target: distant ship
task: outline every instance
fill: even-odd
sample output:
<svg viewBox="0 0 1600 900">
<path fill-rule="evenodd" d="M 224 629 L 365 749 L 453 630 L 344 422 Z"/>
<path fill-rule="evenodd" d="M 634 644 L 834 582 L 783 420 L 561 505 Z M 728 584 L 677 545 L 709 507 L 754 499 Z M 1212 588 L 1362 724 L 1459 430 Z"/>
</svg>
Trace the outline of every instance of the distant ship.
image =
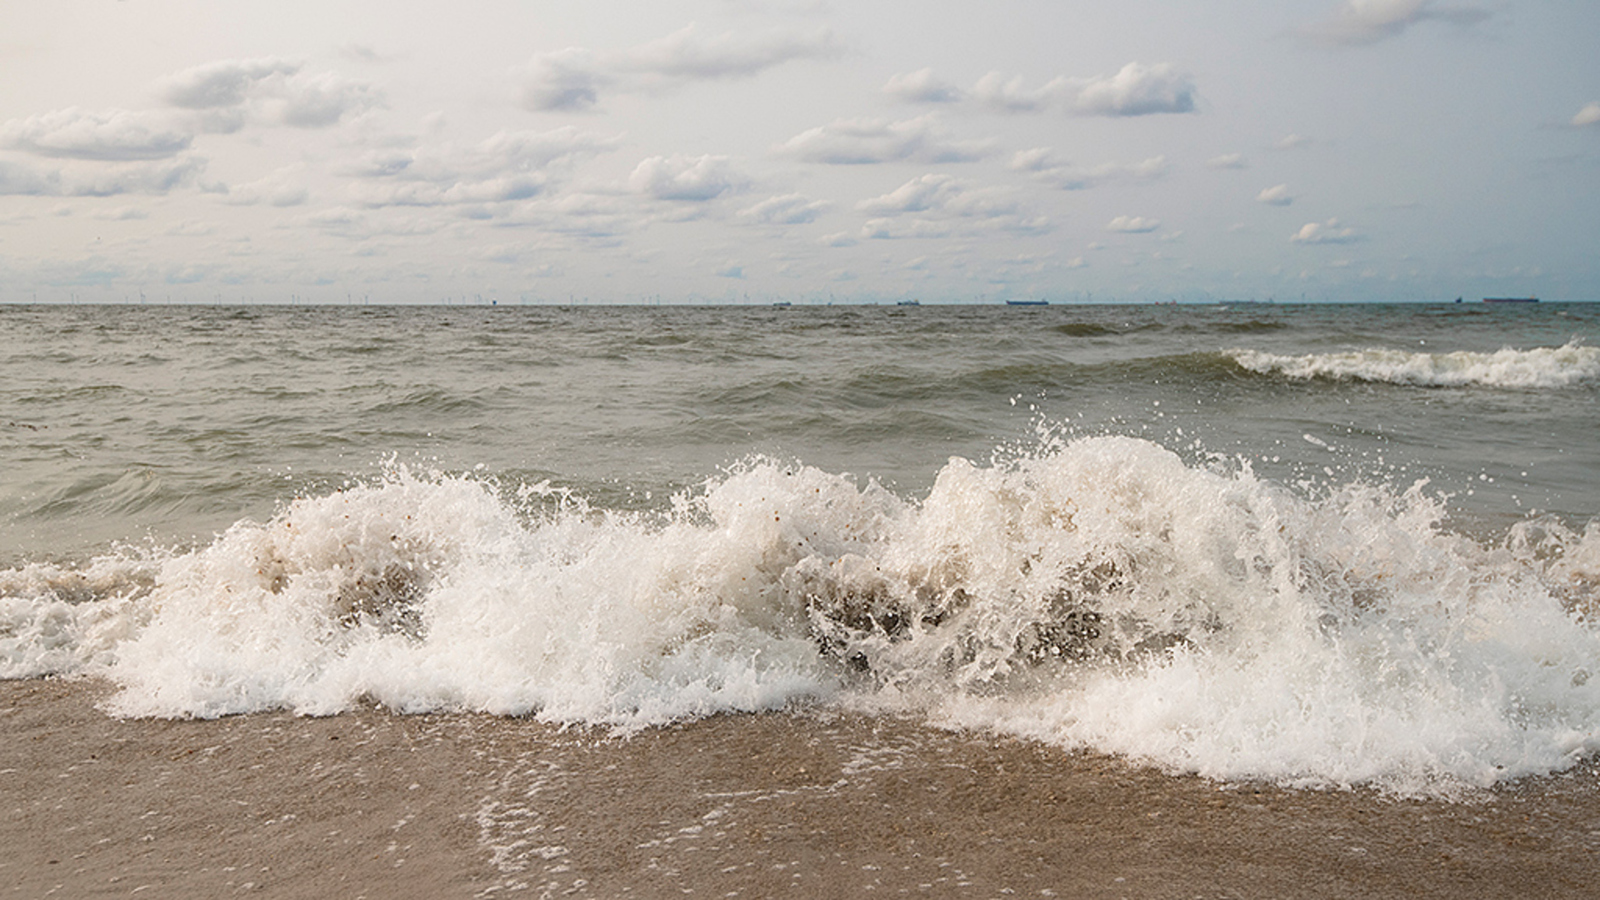
<svg viewBox="0 0 1600 900">
<path fill-rule="evenodd" d="M 1540 301 L 1535 297 L 1517 298 L 1486 298 L 1482 299 L 1484 303 L 1536 303 Z"/>
<path fill-rule="evenodd" d="M 896 306 L 909 307 L 920 307 L 920 302 L 915 299 L 910 299 L 908 300 L 901 300 L 897 302 Z"/>
<path fill-rule="evenodd" d="M 1009 299 L 1004 302 L 1009 306 L 1047 306 L 1049 301 L 1041 299 Z"/>
</svg>

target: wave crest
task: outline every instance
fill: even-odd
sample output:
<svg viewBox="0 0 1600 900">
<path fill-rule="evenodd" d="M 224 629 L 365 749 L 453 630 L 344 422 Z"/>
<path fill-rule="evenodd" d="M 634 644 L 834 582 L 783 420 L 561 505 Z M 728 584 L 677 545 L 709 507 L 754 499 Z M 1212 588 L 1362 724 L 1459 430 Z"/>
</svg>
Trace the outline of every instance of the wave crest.
<svg viewBox="0 0 1600 900">
<path fill-rule="evenodd" d="M 1509 388 L 1558 388 L 1600 379 L 1600 349 L 1571 341 L 1560 347 L 1522 350 L 1507 348 L 1489 353 L 1461 351 L 1446 353 L 1427 353 L 1377 348 L 1335 353 L 1286 356 L 1244 349 L 1231 350 L 1226 353 L 1241 367 L 1260 374 L 1273 374 L 1299 380 L 1321 379 L 1366 381 L 1427 386 L 1485 386 Z"/>
</svg>

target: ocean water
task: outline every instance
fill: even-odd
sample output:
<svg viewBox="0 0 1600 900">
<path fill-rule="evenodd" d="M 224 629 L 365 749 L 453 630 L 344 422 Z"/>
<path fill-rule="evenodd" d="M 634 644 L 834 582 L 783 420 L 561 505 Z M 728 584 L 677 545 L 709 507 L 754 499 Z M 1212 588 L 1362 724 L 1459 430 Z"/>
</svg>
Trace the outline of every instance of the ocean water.
<svg viewBox="0 0 1600 900">
<path fill-rule="evenodd" d="M 322 716 L 373 701 L 395 712 L 470 710 L 634 729 L 722 713 L 827 705 L 1101 751 L 1208 777 L 1438 793 L 1560 770 L 1600 750 L 1600 304 L 998 307 L 486 308 L 0 307 L 0 678 L 83 673 L 115 682 L 112 715 L 206 717 L 281 708 Z"/>
</svg>

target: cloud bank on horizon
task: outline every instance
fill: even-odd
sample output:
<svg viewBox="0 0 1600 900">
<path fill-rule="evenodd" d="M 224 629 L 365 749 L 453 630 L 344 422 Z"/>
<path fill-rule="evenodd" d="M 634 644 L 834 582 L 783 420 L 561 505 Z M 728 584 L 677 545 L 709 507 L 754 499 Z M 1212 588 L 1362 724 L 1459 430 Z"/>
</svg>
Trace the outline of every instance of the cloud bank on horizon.
<svg viewBox="0 0 1600 900">
<path fill-rule="evenodd" d="M 1509 7 L 1459 0 L 1262 0 L 1222 9 L 1194 0 L 1163 5 L 1160 16 L 1108 0 L 1071 4 L 1016 0 L 983 9 L 933 2 L 909 19 L 888 5 L 759 0 L 567 5 L 490 0 L 465 17 L 403 2 L 388 15 L 333 14 L 302 0 L 258 8 L 219 8 L 202 0 L 113 4 L 67 0 L 0 11 L 0 266 L 0 301 L 121 299 L 434 302 L 482 297 L 507 302 L 730 302 L 816 299 L 963 301 L 1015 296 L 1136 300 L 1303 296 L 1334 300 L 1445 298 L 1480 292 L 1599 300 L 1600 67 L 1583 36 L 1600 33 L 1600 6 Z"/>
</svg>

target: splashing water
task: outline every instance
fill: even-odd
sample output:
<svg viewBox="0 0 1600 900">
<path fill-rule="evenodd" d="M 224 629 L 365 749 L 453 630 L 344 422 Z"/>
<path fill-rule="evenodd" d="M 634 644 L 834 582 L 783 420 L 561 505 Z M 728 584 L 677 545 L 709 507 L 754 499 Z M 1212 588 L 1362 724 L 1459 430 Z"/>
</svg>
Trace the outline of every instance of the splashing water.
<svg viewBox="0 0 1600 900">
<path fill-rule="evenodd" d="M 1557 388 L 1600 379 L 1600 348 L 1584 346 L 1573 340 L 1558 348 L 1504 349 L 1488 353 L 1461 351 L 1445 353 L 1430 353 L 1376 348 L 1345 352 L 1287 356 L 1252 350 L 1232 350 L 1228 354 L 1240 367 L 1262 374 L 1278 374 L 1298 380 L 1316 379 L 1353 380 L 1429 386 L 1461 386 L 1478 385 L 1508 388 Z"/>
<path fill-rule="evenodd" d="M 1311 500 L 1233 463 L 1189 464 L 1160 445 L 1126 436 L 1068 441 L 988 467 L 952 458 L 919 503 L 812 467 L 751 458 L 657 513 L 603 511 L 540 483 L 511 492 L 480 480 L 396 471 L 378 480 L 286 504 L 269 523 L 241 522 L 198 551 L 111 555 L 77 568 L 33 564 L 0 573 L 0 674 L 90 673 L 121 686 L 109 709 L 120 715 L 211 716 L 273 708 L 328 715 L 369 699 L 399 712 L 474 710 L 634 728 L 720 712 L 767 710 L 800 700 L 923 714 L 956 727 L 997 729 L 1071 747 L 1090 747 L 1209 776 L 1317 785 L 1371 783 L 1403 791 L 1434 791 L 1560 769 L 1600 746 L 1600 640 L 1591 623 L 1600 600 L 1600 527 L 1575 533 L 1552 520 L 1528 520 L 1494 546 L 1442 530 L 1443 505 L 1419 484 L 1402 492 L 1356 483 Z"/>
</svg>

